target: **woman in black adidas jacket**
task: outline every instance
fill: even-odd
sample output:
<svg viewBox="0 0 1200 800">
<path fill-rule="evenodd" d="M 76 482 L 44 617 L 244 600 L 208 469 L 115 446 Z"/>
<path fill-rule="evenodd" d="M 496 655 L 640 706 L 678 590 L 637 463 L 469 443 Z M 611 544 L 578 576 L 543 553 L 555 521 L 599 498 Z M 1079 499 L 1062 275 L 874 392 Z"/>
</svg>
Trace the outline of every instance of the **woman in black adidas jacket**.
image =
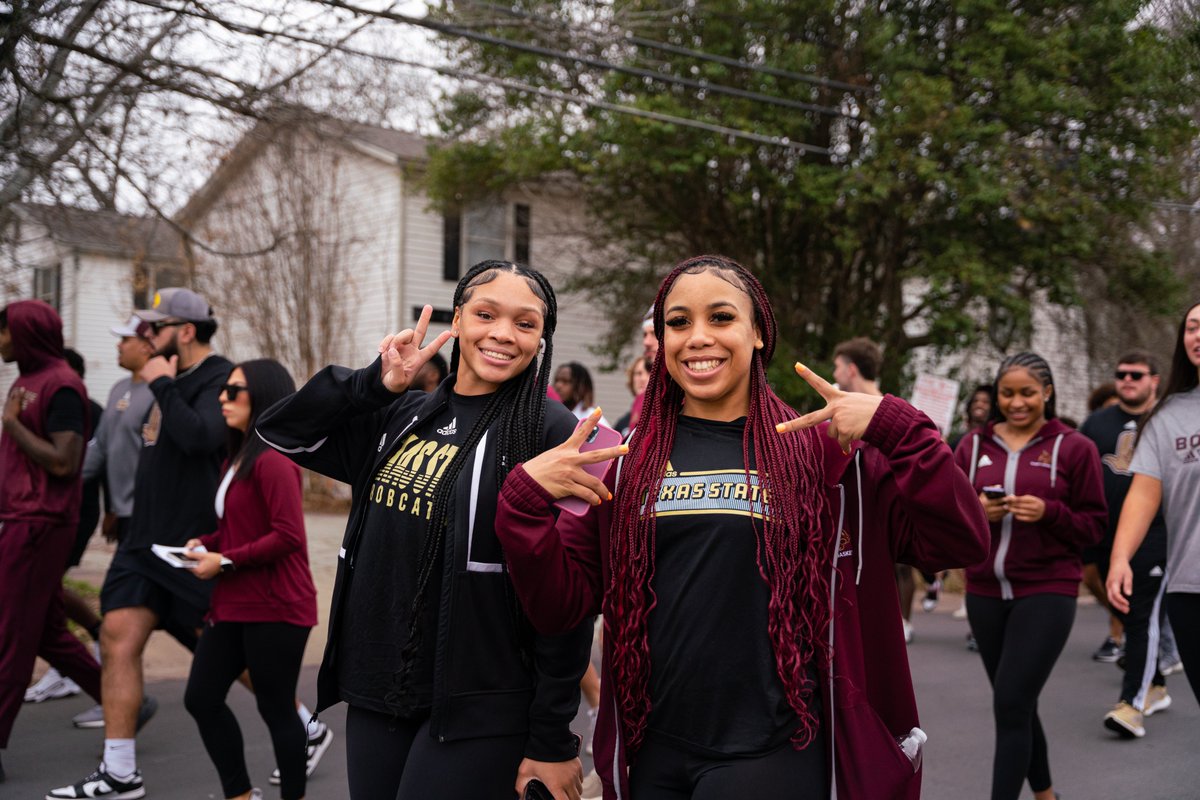
<svg viewBox="0 0 1200 800">
<path fill-rule="evenodd" d="M 353 486 L 353 506 L 339 559 L 326 648 L 318 683 L 318 712 L 341 700 L 347 702 L 347 757 L 350 795 L 353 800 L 490 800 L 509 800 L 536 776 L 559 798 L 578 799 L 581 773 L 575 736 L 567 728 L 579 706 L 579 681 L 589 661 L 591 623 L 559 638 L 535 635 L 517 604 L 493 525 L 499 486 L 512 466 L 564 441 L 577 423 L 570 411 L 545 397 L 557 311 L 553 289 L 539 272 L 509 263 L 488 261 L 471 268 L 456 287 L 452 330 L 423 345 L 431 309 L 426 306 L 415 328 L 383 339 L 376 362 L 358 371 L 331 365 L 262 417 L 256 430 L 267 442 L 303 466 Z M 452 373 L 431 395 L 407 388 L 421 366 L 453 336 Z"/>
</svg>

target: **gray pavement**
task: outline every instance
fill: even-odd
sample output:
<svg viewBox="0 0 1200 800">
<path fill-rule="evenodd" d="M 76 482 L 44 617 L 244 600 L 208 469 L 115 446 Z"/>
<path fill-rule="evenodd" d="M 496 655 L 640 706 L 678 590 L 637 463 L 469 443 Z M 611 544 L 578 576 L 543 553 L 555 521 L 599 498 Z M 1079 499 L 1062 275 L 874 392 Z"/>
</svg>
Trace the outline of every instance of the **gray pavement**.
<svg viewBox="0 0 1200 800">
<path fill-rule="evenodd" d="M 1200 730 L 1200 711 L 1182 675 L 1169 679 L 1173 706 L 1148 720 L 1146 739 L 1122 742 L 1102 727 L 1101 718 L 1117 697 L 1120 675 L 1115 666 L 1093 662 L 1089 655 L 1104 638 L 1108 626 L 1102 609 L 1081 601 L 1073 633 L 1042 697 L 1041 716 L 1049 738 L 1055 785 L 1066 800 L 1106 800 L 1135 797 L 1139 800 L 1173 800 L 1200 796 L 1196 737 Z M 949 594 L 935 613 L 913 612 L 916 636 L 909 653 L 923 725 L 930 737 L 925 756 L 924 797 L 933 800 L 969 800 L 988 797 L 993 739 L 989 688 L 978 656 L 965 650 L 966 623 L 950 617 L 960 598 Z M 139 760 L 149 797 L 186 800 L 221 797 L 218 783 L 193 722 L 181 705 L 184 682 L 190 662 L 188 654 L 168 637 L 154 634 L 148 668 L 148 690 L 160 700 L 160 711 L 139 737 Z M 71 729 L 69 718 L 92 702 L 83 696 L 23 707 L 8 749 L 3 755 L 9 781 L 0 785 L 0 800 L 38 800 L 49 788 L 80 779 L 96 765 L 102 744 L 102 732 Z M 248 692 L 235 685 L 229 700 L 242 726 L 250 775 L 269 797 L 279 796 L 265 781 L 274 765 L 269 738 Z M 310 547 L 323 618 L 327 610 L 342 522 L 338 515 L 308 515 Z M 338 738 L 309 783 L 309 798 L 345 798 L 344 707 L 339 705 L 322 715 Z M 322 627 L 311 637 L 301 678 L 300 697 L 313 704 L 316 667 L 325 635 Z M 95 542 L 75 576 L 99 583 L 109 550 Z"/>
</svg>

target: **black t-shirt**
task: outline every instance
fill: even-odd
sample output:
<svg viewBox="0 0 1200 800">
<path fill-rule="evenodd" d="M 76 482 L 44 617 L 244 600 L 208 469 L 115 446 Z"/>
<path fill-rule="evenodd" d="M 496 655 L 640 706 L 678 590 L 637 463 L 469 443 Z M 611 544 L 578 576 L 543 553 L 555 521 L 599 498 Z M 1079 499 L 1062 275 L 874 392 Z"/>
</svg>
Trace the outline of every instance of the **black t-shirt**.
<svg viewBox="0 0 1200 800">
<path fill-rule="evenodd" d="M 349 584 L 340 622 L 338 681 L 342 699 L 353 705 L 384 713 L 393 713 L 386 700 L 399 688 L 396 678 L 401 665 L 401 653 L 408 640 L 412 605 L 416 591 L 420 554 L 428 535 L 433 499 L 442 474 L 486 406 L 491 395 L 465 396 L 452 393 L 447 408 L 408 433 L 376 475 L 369 488 L 369 500 L 356 553 L 354 575 Z M 418 661 L 410 679 L 414 709 L 431 708 L 444 547 L 440 547 L 425 592 L 425 604 Z"/>
<path fill-rule="evenodd" d="M 76 391 L 66 388 L 61 388 L 52 395 L 47 411 L 46 426 L 47 433 L 64 432 L 71 432 L 83 435 L 84 431 L 84 408 L 82 399 Z M 96 419 L 92 419 L 94 431 Z"/>
<path fill-rule="evenodd" d="M 725 424 L 680 416 L 673 450 L 656 507 L 655 571 L 651 584 L 657 600 L 649 620 L 651 714 L 647 734 L 704 754 L 751 755 L 766 753 L 785 743 L 797 727 L 797 717 L 787 701 L 777 670 L 768 631 L 769 589 L 757 567 L 755 519 L 761 520 L 756 471 L 751 472 L 752 485 L 747 488 L 742 449 L 744 419 Z"/>
<path fill-rule="evenodd" d="M 1137 436 L 1137 423 L 1141 415 L 1130 414 L 1116 405 L 1097 410 L 1085 420 L 1079 431 L 1095 443 L 1101 456 L 1105 497 L 1109 512 L 1109 524 L 1100 546 L 1106 553 L 1111 551 L 1122 507 L 1134 475 L 1130 469 Z M 1160 508 L 1152 522 L 1147 534 L 1135 557 L 1139 559 L 1149 559 L 1160 565 L 1165 564 L 1167 550 L 1166 525 Z M 1106 572 L 1108 565 L 1106 559 L 1101 568 Z"/>
</svg>

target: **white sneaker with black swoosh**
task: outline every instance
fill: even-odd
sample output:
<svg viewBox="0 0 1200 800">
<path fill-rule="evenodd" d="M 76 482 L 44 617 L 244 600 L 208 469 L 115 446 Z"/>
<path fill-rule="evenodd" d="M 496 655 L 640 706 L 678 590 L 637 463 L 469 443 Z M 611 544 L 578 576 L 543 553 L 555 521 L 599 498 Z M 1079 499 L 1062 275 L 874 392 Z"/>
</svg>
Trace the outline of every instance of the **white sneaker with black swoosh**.
<svg viewBox="0 0 1200 800">
<path fill-rule="evenodd" d="M 105 765 L 101 763 L 95 772 L 76 784 L 52 790 L 45 796 L 46 800 L 74 800 L 80 798 L 105 798 L 105 800 L 137 800 L 146 796 L 140 771 L 135 771 L 132 775 L 122 779 L 115 778 L 106 771 Z"/>
</svg>

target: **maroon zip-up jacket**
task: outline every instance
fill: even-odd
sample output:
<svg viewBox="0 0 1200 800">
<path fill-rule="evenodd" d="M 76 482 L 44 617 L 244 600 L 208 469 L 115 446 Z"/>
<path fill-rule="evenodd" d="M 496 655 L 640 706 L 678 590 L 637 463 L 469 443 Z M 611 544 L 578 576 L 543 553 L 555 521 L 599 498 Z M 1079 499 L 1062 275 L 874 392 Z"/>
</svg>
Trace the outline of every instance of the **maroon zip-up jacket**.
<svg viewBox="0 0 1200 800">
<path fill-rule="evenodd" d="M 980 503 L 932 422 L 909 404 L 888 395 L 850 457 L 843 454 L 833 440 L 815 430 L 791 435 L 810 436 L 823 455 L 828 499 L 825 535 L 838 538 L 829 567 L 834 614 L 828 635 L 834 654 L 832 665 L 823 666 L 822 729 L 831 742 L 833 796 L 842 800 L 915 800 L 920 795 L 920 758 L 911 762 L 896 743 L 919 724 L 894 581 L 893 563 L 899 560 L 932 572 L 982 561 L 988 550 L 988 527 Z M 552 513 L 551 497 L 519 466 L 508 477 L 501 492 L 495 529 L 505 548 L 514 585 L 531 621 L 544 635 L 559 632 L 600 611 L 603 591 L 610 583 L 609 546 L 613 503 L 607 502 L 580 517 Z M 611 634 L 605 634 L 601 688 L 602 694 L 594 741 L 594 757 L 607 800 L 628 800 L 627 759 L 613 691 Z M 605 476 L 609 489 L 619 490 L 619 466 Z"/>
<path fill-rule="evenodd" d="M 234 563 L 234 570 L 220 576 L 213 591 L 208 619 L 213 622 L 283 622 L 310 628 L 317 624 L 316 592 L 309 566 L 303 513 L 300 468 L 285 456 L 273 450 L 265 450 L 255 460 L 250 477 L 223 484 L 217 495 L 218 531 L 199 538 L 208 550 L 220 553 Z"/>
<path fill-rule="evenodd" d="M 957 465 L 970 477 L 977 495 L 986 486 L 1001 485 L 1009 495 L 1035 495 L 1046 503 L 1045 515 L 1036 522 L 1019 522 L 1009 513 L 999 522 L 991 523 L 991 548 L 987 560 L 967 570 L 968 592 L 987 597 L 1010 599 L 1041 593 L 1059 594 L 1076 597 L 1082 574 L 1082 548 L 1100 541 L 1108 521 L 1101 466 L 1096 446 L 1090 439 L 1056 419 L 1050 419 L 1020 451 L 1012 452 L 994 432 L 995 422 L 965 436 L 954 453 Z"/>
</svg>

